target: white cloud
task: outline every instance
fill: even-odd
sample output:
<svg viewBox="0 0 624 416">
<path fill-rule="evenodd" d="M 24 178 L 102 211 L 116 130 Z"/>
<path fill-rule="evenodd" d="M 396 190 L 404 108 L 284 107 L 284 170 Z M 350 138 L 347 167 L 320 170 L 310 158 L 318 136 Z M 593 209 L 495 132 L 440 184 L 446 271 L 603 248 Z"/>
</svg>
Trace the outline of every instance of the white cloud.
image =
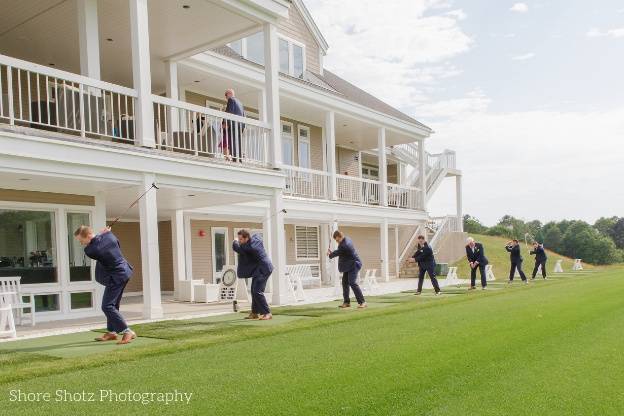
<svg viewBox="0 0 624 416">
<path fill-rule="evenodd" d="M 429 140 L 427 145 L 431 152 L 449 148 L 456 150 L 458 164 L 463 172 L 463 191 L 464 212 L 475 215 L 488 224 L 492 224 L 505 213 L 524 218 L 546 220 L 568 218 L 578 218 L 593 222 L 599 215 L 617 215 L 624 203 L 624 192 L 617 192 L 619 182 L 608 178 L 621 178 L 624 174 L 624 165 L 621 160 L 624 131 L 624 106 L 613 110 L 593 112 L 529 111 L 506 113 L 497 113 L 490 111 L 465 111 L 457 113 L 452 119 L 428 124 L 437 132 Z M 430 207 L 434 215 L 454 212 L 454 185 L 451 180 L 431 200 Z"/>
<path fill-rule="evenodd" d="M 624 37 L 624 27 L 619 27 L 621 28 L 616 28 L 603 31 L 597 28 L 593 28 L 589 30 L 586 34 L 586 36 L 592 38 L 603 37 L 620 38 Z"/>
<path fill-rule="evenodd" d="M 521 61 L 527 60 L 531 59 L 535 57 L 535 54 L 531 52 L 523 54 L 514 56 L 511 57 L 512 60 Z"/>
<path fill-rule="evenodd" d="M 515 3 L 510 9 L 510 11 L 520 13 L 525 13 L 529 11 L 529 8 L 527 4 L 525 3 Z"/>
<path fill-rule="evenodd" d="M 426 98 L 420 83 L 429 84 L 461 73 L 458 69 L 444 62 L 469 50 L 474 41 L 459 27 L 459 21 L 466 18 L 464 11 L 453 9 L 447 0 L 397 0 L 390 2 L 380 2 L 376 0 L 311 0 L 306 3 L 330 45 L 325 64 L 328 68 L 360 87 L 382 98 L 391 96 L 394 102 L 419 102 Z"/>
</svg>

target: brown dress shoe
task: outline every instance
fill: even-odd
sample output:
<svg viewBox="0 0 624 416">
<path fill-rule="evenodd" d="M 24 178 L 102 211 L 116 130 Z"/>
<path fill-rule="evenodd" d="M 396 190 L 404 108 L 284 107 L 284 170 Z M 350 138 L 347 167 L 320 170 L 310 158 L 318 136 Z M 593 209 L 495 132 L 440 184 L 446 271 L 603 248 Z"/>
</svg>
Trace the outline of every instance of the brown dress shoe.
<svg viewBox="0 0 624 416">
<path fill-rule="evenodd" d="M 103 335 L 94 339 L 97 341 L 101 341 L 99 342 L 108 341 L 117 340 L 118 338 L 116 333 L 110 332 L 108 332 Z"/>
<path fill-rule="evenodd" d="M 272 318 L 272 314 L 270 313 L 263 315 L 258 318 L 258 320 L 271 320 Z"/>
<path fill-rule="evenodd" d="M 338 307 L 341 308 L 349 308 L 350 306 L 351 305 L 347 303 L 343 303 L 343 304 Z"/>
<path fill-rule="evenodd" d="M 255 320 L 259 318 L 259 315 L 256 313 L 251 313 L 246 317 L 243 319 Z"/>
<path fill-rule="evenodd" d="M 127 344 L 129 343 L 136 338 L 136 334 L 132 331 L 128 331 L 124 333 L 122 339 L 116 344 L 120 345 Z"/>
<path fill-rule="evenodd" d="M 361 303 L 363 304 L 359 304 L 358 307 L 358 308 L 363 309 L 363 308 L 367 308 L 367 304 L 365 303 Z"/>
</svg>

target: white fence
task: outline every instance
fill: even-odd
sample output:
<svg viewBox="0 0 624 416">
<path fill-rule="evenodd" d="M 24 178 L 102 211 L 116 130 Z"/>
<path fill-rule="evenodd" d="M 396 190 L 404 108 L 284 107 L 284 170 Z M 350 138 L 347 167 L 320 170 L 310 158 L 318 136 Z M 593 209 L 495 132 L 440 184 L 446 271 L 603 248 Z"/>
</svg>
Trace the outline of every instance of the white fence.
<svg viewBox="0 0 624 416">
<path fill-rule="evenodd" d="M 380 183 L 377 181 L 361 178 L 342 175 L 336 175 L 336 187 L 337 199 L 340 201 L 359 204 L 370 205 L 380 205 Z"/>
<path fill-rule="evenodd" d="M 302 168 L 291 166 L 282 168 L 286 175 L 286 181 L 284 193 L 286 195 L 316 199 L 328 199 L 328 187 L 329 173 L 320 171 Z"/>
<path fill-rule="evenodd" d="M 241 162 L 263 166 L 268 164 L 268 142 L 270 129 L 268 124 L 255 120 L 226 113 L 160 96 L 153 95 L 155 123 L 155 134 L 157 148 L 167 151 L 189 154 L 197 156 L 207 156 L 235 162 Z"/>
<path fill-rule="evenodd" d="M 2 55 L 0 55 L 0 120 L 11 125 L 18 125 L 91 137 L 104 137 L 117 141 L 133 143 L 135 135 L 134 115 L 136 92 L 131 89 Z"/>
<path fill-rule="evenodd" d="M 419 188 L 412 187 L 393 184 L 388 184 L 388 189 L 387 193 L 388 201 L 388 206 L 410 209 L 423 209 L 421 197 L 421 192 Z"/>
</svg>

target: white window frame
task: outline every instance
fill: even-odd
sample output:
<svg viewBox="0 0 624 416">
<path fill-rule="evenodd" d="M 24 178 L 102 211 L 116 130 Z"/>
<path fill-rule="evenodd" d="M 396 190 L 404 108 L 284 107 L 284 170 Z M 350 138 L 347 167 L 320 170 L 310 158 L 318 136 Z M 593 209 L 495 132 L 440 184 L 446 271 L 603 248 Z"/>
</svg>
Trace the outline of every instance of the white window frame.
<svg viewBox="0 0 624 416">
<path fill-rule="evenodd" d="M 61 318 L 78 318 L 82 316 L 93 316 L 99 297 L 95 280 L 95 261 L 91 260 L 91 281 L 69 282 L 69 250 L 66 233 L 75 231 L 68 229 L 67 218 L 68 213 L 87 213 L 92 227 L 95 216 L 95 206 L 66 205 L 62 204 L 0 201 L 0 210 L 13 210 L 53 212 L 55 216 L 54 225 L 55 256 L 58 280 L 52 283 L 28 284 L 21 285 L 24 292 L 36 295 L 43 295 L 54 294 L 58 295 L 59 310 L 53 311 L 42 311 L 36 312 L 37 317 L 42 317 L 44 321 Z M 70 292 L 87 292 L 93 291 L 93 308 L 71 309 Z"/>
<path fill-rule="evenodd" d="M 321 245 L 319 240 L 320 238 L 320 230 L 319 226 L 309 225 L 294 225 L 294 231 L 295 251 L 295 255 L 296 261 L 309 261 L 313 260 L 320 261 L 320 257 Z M 298 253 L 297 236 L 297 227 L 313 228 L 317 228 L 317 240 L 316 238 L 318 248 L 317 251 L 318 255 L 316 258 L 310 257 L 299 257 Z"/>
<path fill-rule="evenodd" d="M 294 166 L 295 158 L 295 140 L 294 127 L 294 123 L 285 121 L 281 121 L 280 124 L 280 136 L 282 141 L 289 140 L 291 143 L 291 159 Z M 283 132 L 283 126 L 290 126 L 291 131 L 290 135 Z"/>
<path fill-rule="evenodd" d="M 228 264 L 230 259 L 229 252 L 229 246 L 228 242 L 229 238 L 229 227 L 211 227 L 211 246 L 212 278 L 212 284 L 217 283 L 217 279 L 221 280 L 223 271 L 219 272 L 216 271 L 216 257 L 215 236 L 217 233 L 224 232 L 225 234 L 224 246 L 225 252 L 225 262 L 224 266 Z"/>
<path fill-rule="evenodd" d="M 288 75 L 295 77 L 294 76 L 294 58 L 293 45 L 296 45 L 302 48 L 303 68 L 303 74 L 305 74 L 307 68 L 306 59 L 306 45 L 303 43 L 282 34 L 278 33 L 278 38 L 283 40 L 288 43 L 289 62 L 289 68 Z"/>
<path fill-rule="evenodd" d="M 300 143 L 305 142 L 308 147 L 308 154 L 307 167 L 305 168 L 311 169 L 311 142 L 310 138 L 311 130 L 309 126 L 302 125 L 298 125 L 297 134 L 297 158 L 298 166 L 302 168 L 301 159 L 301 154 L 300 150 L 301 148 Z M 301 131 L 306 131 L 307 134 L 304 138 L 301 134 Z"/>
</svg>

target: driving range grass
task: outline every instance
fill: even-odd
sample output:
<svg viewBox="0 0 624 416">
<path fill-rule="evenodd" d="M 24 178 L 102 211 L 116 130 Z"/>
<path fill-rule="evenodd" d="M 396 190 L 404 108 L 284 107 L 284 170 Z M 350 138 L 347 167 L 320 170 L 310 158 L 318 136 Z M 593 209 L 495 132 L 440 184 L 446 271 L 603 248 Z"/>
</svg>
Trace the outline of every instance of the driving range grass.
<svg viewBox="0 0 624 416">
<path fill-rule="evenodd" d="M 240 314 L 194 320 L 162 322 L 135 327 L 139 334 L 159 341 L 87 354 L 81 346 L 73 357 L 55 352 L 59 342 L 17 343 L 0 355 L 0 414 L 92 415 L 96 412 L 141 414 L 210 415 L 366 415 L 586 415 L 624 415 L 624 300 L 624 273 L 621 267 L 598 269 L 591 273 L 568 274 L 546 281 L 508 287 L 501 282 L 492 284 L 492 290 L 484 292 L 448 289 L 442 297 L 404 293 L 370 298 L 371 309 L 338 311 L 336 302 L 276 309 L 275 319 L 269 323 L 243 321 Z M 97 392 L 101 389 L 144 392 L 181 391 L 194 393 L 190 404 L 88 403 L 83 402 L 9 403 L 9 390 L 19 388 L 30 392 L 63 390 Z"/>
</svg>

